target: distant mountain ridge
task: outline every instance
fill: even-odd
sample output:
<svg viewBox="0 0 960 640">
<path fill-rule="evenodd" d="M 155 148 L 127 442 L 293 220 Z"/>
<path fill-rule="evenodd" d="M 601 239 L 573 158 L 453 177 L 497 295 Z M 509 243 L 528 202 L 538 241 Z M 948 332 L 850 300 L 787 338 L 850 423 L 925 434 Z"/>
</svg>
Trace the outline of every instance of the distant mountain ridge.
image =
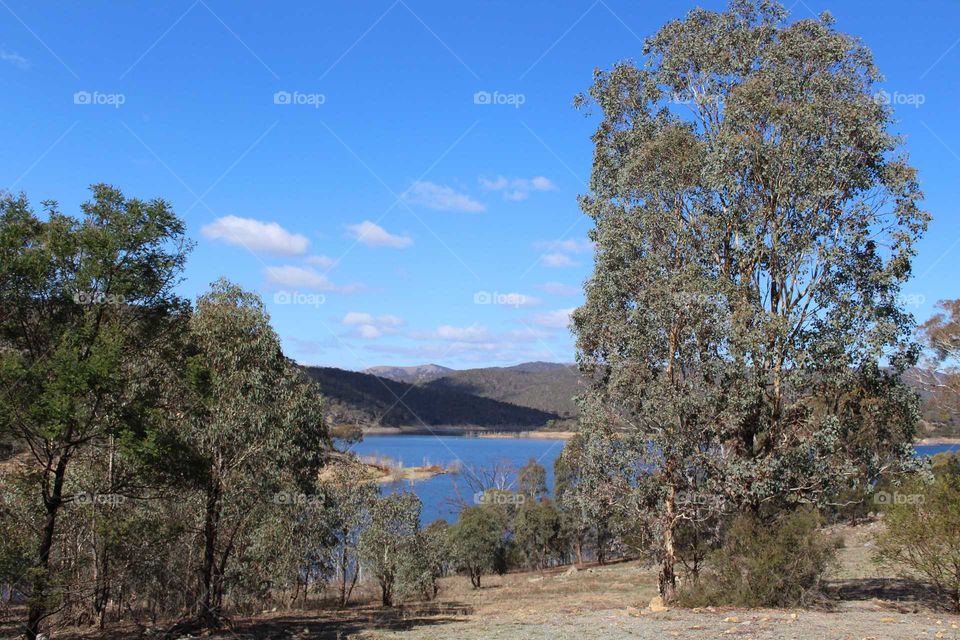
<svg viewBox="0 0 960 640">
<path fill-rule="evenodd" d="M 426 364 L 414 366 L 376 366 L 365 369 L 361 373 L 366 373 L 400 382 L 404 382 L 413 384 L 426 383 L 456 370 L 434 364 Z"/>
<path fill-rule="evenodd" d="M 326 367 L 305 367 L 305 371 L 319 384 L 329 403 L 327 414 L 331 423 L 375 427 L 411 427 L 420 429 L 434 427 L 473 427 L 497 430 L 536 429 L 553 422 L 575 419 L 577 410 L 572 398 L 579 393 L 579 376 L 574 366 L 548 362 L 530 362 L 514 366 L 456 370 L 433 364 L 410 366 L 377 366 L 358 372 Z"/>
<path fill-rule="evenodd" d="M 334 425 L 403 427 L 423 430 L 439 427 L 470 428 L 507 431 L 542 428 L 552 421 L 561 429 L 567 428 L 580 414 L 574 398 L 584 393 L 584 386 L 575 365 L 545 362 L 528 362 L 512 366 L 456 370 L 434 364 L 372 367 L 360 372 L 332 368 L 306 367 L 307 373 L 318 382 L 328 402 L 328 420 Z M 953 417 L 942 415 L 930 401 L 929 395 L 918 382 L 916 372 L 911 370 L 904 377 L 905 382 L 921 394 L 923 419 L 919 436 L 960 436 L 960 428 Z"/>
</svg>

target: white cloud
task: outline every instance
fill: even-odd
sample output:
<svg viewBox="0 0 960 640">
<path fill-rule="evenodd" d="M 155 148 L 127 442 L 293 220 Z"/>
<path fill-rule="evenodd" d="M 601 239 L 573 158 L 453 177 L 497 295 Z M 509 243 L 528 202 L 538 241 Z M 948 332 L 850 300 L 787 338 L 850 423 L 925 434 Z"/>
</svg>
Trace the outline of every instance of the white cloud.
<svg viewBox="0 0 960 640">
<path fill-rule="evenodd" d="M 424 206 L 432 209 L 475 213 L 485 211 L 485 205 L 465 194 L 459 193 L 449 186 L 440 185 L 427 181 L 417 181 L 401 196 L 407 202 Z"/>
<path fill-rule="evenodd" d="M 481 176 L 478 180 L 482 188 L 489 190 L 501 190 L 507 188 L 511 182 L 506 177 L 502 176 L 498 176 L 495 180 L 491 180 Z"/>
<path fill-rule="evenodd" d="M 348 326 L 353 325 L 371 324 L 373 321 L 373 317 L 371 314 L 362 312 L 348 312 L 341 321 L 341 323 Z"/>
<path fill-rule="evenodd" d="M 410 237 L 395 235 L 388 232 L 382 227 L 370 221 L 363 221 L 361 223 L 347 226 L 350 235 L 356 240 L 368 246 L 375 247 L 381 247 L 404 248 L 409 246 L 414 242 Z"/>
<path fill-rule="evenodd" d="M 541 259 L 544 266 L 552 268 L 560 268 L 577 266 L 578 264 L 565 254 L 559 253 L 552 253 L 548 254 L 544 254 Z"/>
<path fill-rule="evenodd" d="M 593 243 L 586 239 L 579 240 L 577 239 L 563 239 L 559 240 L 539 241 L 534 245 L 538 250 L 572 253 L 587 253 L 592 251 L 594 247 Z"/>
<path fill-rule="evenodd" d="M 362 325 L 358 328 L 358 332 L 361 338 L 372 339 L 380 337 L 382 333 L 378 328 L 372 325 L 366 324 L 368 325 Z"/>
<path fill-rule="evenodd" d="M 378 322 L 385 326 L 392 327 L 397 327 L 402 326 L 405 322 L 403 319 L 397 316 L 387 314 L 389 315 L 383 315 L 378 317 Z"/>
<path fill-rule="evenodd" d="M 309 242 L 305 236 L 291 233 L 275 222 L 266 222 L 231 215 L 219 218 L 212 223 L 202 227 L 201 232 L 207 238 L 225 241 L 229 244 L 245 247 L 252 251 L 284 256 L 300 255 L 306 252 Z"/>
<path fill-rule="evenodd" d="M 337 261 L 325 255 L 314 255 L 312 256 L 308 256 L 305 260 L 306 263 L 323 268 L 330 268 L 337 264 Z"/>
<path fill-rule="evenodd" d="M 555 310 L 534 315 L 530 317 L 530 323 L 543 327 L 557 329 L 567 329 L 570 323 L 570 314 L 575 310 L 573 308 Z"/>
<path fill-rule="evenodd" d="M 450 325 L 442 325 L 433 331 L 425 332 L 411 332 L 410 337 L 417 339 L 428 340 L 438 340 L 454 342 L 463 342 L 478 343 L 489 339 L 489 333 L 486 327 L 478 325 L 474 325 L 466 327 L 458 327 Z"/>
<path fill-rule="evenodd" d="M 555 186 L 550 180 L 545 177 L 541 176 L 537 176 L 531 179 L 531 186 L 536 190 L 551 190 L 555 188 Z"/>
<path fill-rule="evenodd" d="M 550 332 L 538 329 L 527 327 L 528 328 L 510 330 L 508 333 L 509 337 L 520 340 L 538 340 L 546 338 L 550 336 Z"/>
<path fill-rule="evenodd" d="M 498 176 L 493 180 L 483 177 L 479 177 L 479 183 L 482 188 L 489 191 L 498 191 L 503 192 L 503 197 L 508 200 L 519 201 L 527 199 L 532 191 L 548 191 L 556 188 L 553 182 L 544 176 L 536 176 L 532 178 L 507 178 L 503 176 Z"/>
<path fill-rule="evenodd" d="M 0 50 L 0 60 L 11 64 L 22 70 L 27 70 L 30 66 L 30 62 L 24 57 L 14 52 L 9 52 L 5 50 Z"/>
<path fill-rule="evenodd" d="M 363 289 L 363 285 L 355 284 L 341 286 L 335 285 L 326 275 L 322 274 L 311 268 L 292 265 L 266 267 L 265 274 L 270 285 L 277 287 L 288 287 L 296 289 L 303 289 L 317 291 L 325 291 L 347 293 L 353 293 Z"/>
<path fill-rule="evenodd" d="M 548 282 L 538 287 L 548 294 L 562 296 L 573 296 L 579 294 L 582 290 L 577 287 L 556 282 Z"/>
<path fill-rule="evenodd" d="M 385 334 L 391 334 L 396 333 L 397 328 L 404 324 L 404 320 L 397 316 L 388 314 L 375 317 L 371 314 L 364 312 L 359 312 L 351 311 L 346 314 L 341 321 L 341 324 L 352 327 L 359 337 L 367 339 L 371 339 L 378 338 Z"/>
<path fill-rule="evenodd" d="M 502 296 L 505 304 L 516 307 L 530 307 L 539 305 L 542 301 L 538 298 L 530 295 L 514 292 L 504 294 L 498 294 L 498 297 Z"/>
</svg>

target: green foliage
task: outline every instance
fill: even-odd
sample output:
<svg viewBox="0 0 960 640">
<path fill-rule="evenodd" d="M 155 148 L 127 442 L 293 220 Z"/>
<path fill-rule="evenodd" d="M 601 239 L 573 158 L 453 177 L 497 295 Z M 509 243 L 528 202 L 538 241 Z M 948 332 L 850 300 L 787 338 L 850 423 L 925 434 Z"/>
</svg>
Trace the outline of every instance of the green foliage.
<svg viewBox="0 0 960 640">
<path fill-rule="evenodd" d="M 718 513 L 792 507 L 798 502 L 824 503 L 853 483 L 872 483 L 881 472 L 907 463 L 918 416 L 916 403 L 898 376 L 916 361 L 911 318 L 898 299 L 927 220 L 916 175 L 893 132 L 892 109 L 873 100 L 879 73 L 862 41 L 836 30 L 831 17 L 786 21 L 786 10 L 776 2 L 733 0 L 726 11 L 692 10 L 685 19 L 669 22 L 645 43 L 643 65 L 623 62 L 595 74 L 594 84 L 577 103 L 600 110 L 590 188 L 580 205 L 594 224 L 595 261 L 584 304 L 573 315 L 580 369 L 590 384 L 581 419 L 595 498 L 619 511 L 622 521 L 642 519 L 661 565 L 660 588 L 667 600 L 674 590 L 678 524 L 709 507 Z M 683 495 L 705 496 L 705 501 L 680 500 Z"/>
<path fill-rule="evenodd" d="M 247 540 L 278 505 L 277 496 L 284 491 L 311 489 L 329 444 L 322 418 L 322 403 L 317 389 L 298 368 L 284 358 L 279 342 L 259 297 L 221 279 L 204 295 L 199 298 L 190 325 L 191 352 L 188 369 L 192 395 L 182 421 L 182 437 L 206 463 L 203 513 L 203 555 L 198 615 L 205 625 L 217 623 L 228 581 L 228 565 L 240 541 Z"/>
<path fill-rule="evenodd" d="M 802 509 L 781 514 L 768 523 L 747 515 L 736 518 L 727 530 L 722 547 L 709 557 L 707 570 L 681 589 L 680 601 L 687 606 L 719 605 L 753 607 L 792 607 L 809 605 L 817 594 L 822 576 L 834 562 L 838 541 L 830 538 L 820 530 L 820 517 L 814 509 Z"/>
<path fill-rule="evenodd" d="M 551 558 L 561 546 L 562 538 L 561 516 L 553 502 L 547 499 L 540 501 L 528 499 L 518 508 L 513 524 L 513 542 L 516 548 L 522 555 L 525 566 L 540 569 L 546 568 Z"/>
<path fill-rule="evenodd" d="M 921 337 L 926 350 L 926 358 L 917 378 L 926 395 L 926 409 L 925 416 L 935 421 L 944 435 L 957 432 L 960 424 L 960 299 L 938 301 L 937 306 L 939 312 L 935 314 L 921 326 Z"/>
<path fill-rule="evenodd" d="M 413 492 L 397 492 L 377 499 L 372 505 L 369 525 L 360 536 L 361 559 L 380 585 L 382 605 L 388 607 L 393 606 L 395 591 L 408 592 L 422 591 L 425 583 L 429 582 L 431 569 L 427 555 L 422 548 L 423 540 L 419 533 L 419 520 L 421 505 L 419 498 Z"/>
<path fill-rule="evenodd" d="M 516 480 L 518 493 L 525 496 L 529 500 L 538 500 L 547 494 L 546 469 L 531 457 L 524 466 L 519 469 Z"/>
<path fill-rule="evenodd" d="M 505 539 L 508 523 L 504 510 L 495 506 L 465 507 L 461 512 L 457 523 L 450 527 L 449 539 L 454 565 L 458 570 L 466 572 L 470 577 L 474 588 L 480 588 L 482 575 L 495 571 L 505 554 Z"/>
<path fill-rule="evenodd" d="M 415 569 L 410 571 L 415 579 L 405 578 L 401 581 L 405 584 L 415 585 L 425 599 L 435 598 L 439 590 L 439 578 L 445 576 L 449 571 L 451 559 L 450 529 L 448 523 L 441 518 L 434 521 L 419 533 L 419 539 L 417 545 L 417 561 L 407 565 Z"/>
<path fill-rule="evenodd" d="M 955 457 L 951 456 L 934 462 L 935 475 L 931 483 L 915 477 L 894 492 L 884 515 L 885 530 L 878 535 L 876 561 L 898 568 L 907 577 L 925 580 L 934 586 L 938 592 L 948 599 L 955 611 L 960 612 L 960 468 Z"/>
<path fill-rule="evenodd" d="M 360 464 L 334 464 L 329 470 L 329 475 L 320 483 L 324 498 L 330 505 L 330 528 L 332 539 L 329 547 L 332 561 L 338 580 L 338 602 L 340 607 L 346 606 L 359 576 L 360 562 L 360 535 L 369 524 L 370 512 L 379 495 L 379 491 L 375 484 L 369 481 Z"/>
<path fill-rule="evenodd" d="M 0 437 L 32 451 L 22 479 L 31 482 L 30 499 L 45 512 L 37 532 L 37 550 L 32 562 L 27 637 L 35 638 L 42 623 L 62 602 L 61 578 L 50 560 L 63 509 L 76 502 L 76 496 L 64 492 L 75 460 L 108 449 L 112 458 L 133 465 L 156 462 L 167 398 L 161 385 L 153 384 L 172 360 L 170 348 L 177 345 L 187 305 L 175 292 L 190 244 L 184 237 L 184 224 L 163 200 L 144 201 L 125 197 L 116 187 L 93 185 L 91 199 L 82 205 L 82 219 L 62 214 L 55 202 L 45 202 L 43 219 L 34 214 L 26 197 L 0 197 L 0 365 L 0 387 L 5 391 L 0 407 Z M 138 478 L 129 484 L 112 475 L 100 491 L 135 494 L 142 484 Z"/>
</svg>

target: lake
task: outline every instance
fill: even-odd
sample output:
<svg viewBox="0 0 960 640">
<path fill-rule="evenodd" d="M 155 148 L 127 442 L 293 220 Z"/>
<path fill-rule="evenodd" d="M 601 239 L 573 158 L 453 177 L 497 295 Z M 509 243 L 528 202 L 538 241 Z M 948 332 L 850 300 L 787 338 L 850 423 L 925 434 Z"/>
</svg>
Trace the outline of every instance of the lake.
<svg viewBox="0 0 960 640">
<path fill-rule="evenodd" d="M 349 449 L 361 456 L 377 456 L 389 458 L 402 462 L 404 466 L 440 465 L 445 467 L 459 460 L 468 469 L 488 468 L 499 463 L 506 463 L 517 469 L 533 458 L 546 468 L 548 488 L 552 488 L 554 462 L 562 450 L 565 441 L 528 438 L 485 438 L 454 436 L 412 435 L 386 435 L 382 436 L 369 436 Z M 421 521 L 426 524 L 438 518 L 454 521 L 459 511 L 458 496 L 472 504 L 472 494 L 462 475 L 470 472 L 465 470 L 460 474 L 440 475 L 414 483 L 413 487 L 423 504 Z M 919 456 L 928 456 L 947 451 L 960 449 L 960 445 L 924 445 L 915 447 Z M 385 485 L 385 490 L 403 490 L 409 487 L 408 482 Z"/>
</svg>

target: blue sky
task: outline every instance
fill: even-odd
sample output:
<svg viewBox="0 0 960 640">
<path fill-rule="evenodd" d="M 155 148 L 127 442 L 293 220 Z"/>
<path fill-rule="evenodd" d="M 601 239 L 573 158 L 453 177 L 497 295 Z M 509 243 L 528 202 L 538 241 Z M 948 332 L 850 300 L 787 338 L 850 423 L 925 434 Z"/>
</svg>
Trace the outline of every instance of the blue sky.
<svg viewBox="0 0 960 640">
<path fill-rule="evenodd" d="M 262 294 L 288 354 L 304 363 L 359 369 L 374 365 L 433 362 L 458 368 L 509 365 L 528 360 L 573 361 L 573 341 L 565 327 L 568 311 L 581 303 L 580 286 L 589 273 L 588 221 L 575 204 L 590 172 L 592 120 L 571 108 L 572 97 L 589 85 L 593 69 L 641 55 L 642 38 L 699 3 L 617 1 L 429 1 L 257 2 L 214 0 L 43 2 L 0 0 L 0 80 L 7 89 L 0 120 L 0 185 L 34 200 L 57 199 L 65 212 L 76 213 L 90 183 L 111 182 L 131 196 L 166 198 L 186 221 L 197 246 L 189 262 L 182 293 L 193 298 L 221 274 Z M 937 299 L 960 296 L 956 282 L 960 235 L 957 207 L 960 172 L 960 4 L 953 1 L 804 0 L 791 7 L 794 18 L 831 10 L 840 29 L 860 36 L 874 51 L 922 183 L 934 219 L 915 264 L 915 277 L 904 293 L 918 319 L 928 318 Z"/>
</svg>

